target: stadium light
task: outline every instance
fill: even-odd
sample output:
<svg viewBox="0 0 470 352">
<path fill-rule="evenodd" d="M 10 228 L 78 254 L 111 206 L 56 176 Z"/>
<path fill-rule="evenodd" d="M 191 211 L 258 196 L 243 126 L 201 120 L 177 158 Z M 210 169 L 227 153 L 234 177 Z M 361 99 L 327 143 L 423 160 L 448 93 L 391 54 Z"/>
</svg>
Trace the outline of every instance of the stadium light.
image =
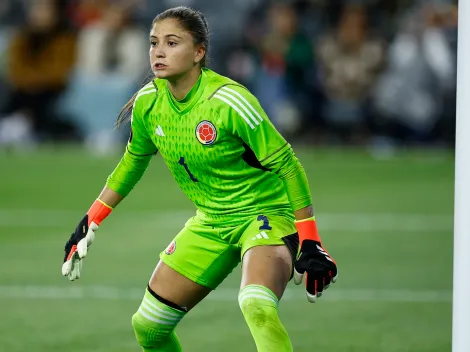
<svg viewBox="0 0 470 352">
<path fill-rule="evenodd" d="M 470 246 L 470 0 L 459 0 L 458 48 L 457 85 L 457 118 L 456 133 L 454 211 L 454 259 L 453 282 L 452 347 L 452 352 L 470 352 Z"/>
</svg>

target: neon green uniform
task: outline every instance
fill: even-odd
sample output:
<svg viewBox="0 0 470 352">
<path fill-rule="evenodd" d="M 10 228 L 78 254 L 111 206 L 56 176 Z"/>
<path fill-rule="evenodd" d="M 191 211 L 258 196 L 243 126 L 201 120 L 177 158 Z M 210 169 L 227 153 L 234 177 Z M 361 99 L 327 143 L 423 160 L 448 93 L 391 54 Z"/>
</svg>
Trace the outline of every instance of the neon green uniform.
<svg viewBox="0 0 470 352">
<path fill-rule="evenodd" d="M 295 234 L 293 211 L 311 205 L 311 198 L 305 174 L 290 146 L 271 123 L 255 97 L 241 85 L 208 69 L 203 69 L 198 81 L 183 100 L 176 100 L 168 89 L 166 81 L 157 79 L 144 87 L 136 94 L 131 124 L 132 132 L 123 158 L 108 180 L 108 186 L 122 196 L 126 196 L 144 173 L 153 155 L 161 154 L 170 171 L 183 191 L 197 207 L 197 214 L 187 222 L 184 228 L 161 256 L 162 260 L 171 267 L 197 283 L 214 289 L 238 263 L 246 250 L 254 246 L 284 244 L 286 236 Z"/>
</svg>

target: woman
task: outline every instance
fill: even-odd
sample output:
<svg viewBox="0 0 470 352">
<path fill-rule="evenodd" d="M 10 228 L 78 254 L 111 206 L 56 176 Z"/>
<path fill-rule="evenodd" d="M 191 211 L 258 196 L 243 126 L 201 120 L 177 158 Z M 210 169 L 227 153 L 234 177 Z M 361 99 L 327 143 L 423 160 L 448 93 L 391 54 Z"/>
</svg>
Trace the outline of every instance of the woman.
<svg viewBox="0 0 470 352">
<path fill-rule="evenodd" d="M 81 265 L 98 227 L 141 178 L 153 155 L 159 151 L 182 190 L 199 209 L 161 255 L 160 260 L 148 284 L 142 304 L 131 320 L 136 337 L 144 351 L 182 351 L 174 329 L 183 316 L 222 282 L 241 259 L 243 268 L 239 300 L 240 306 L 259 351 L 292 351 L 291 342 L 278 317 L 277 305 L 291 276 L 298 285 L 306 272 L 307 298 L 313 303 L 337 276 L 336 263 L 322 247 L 316 228 L 306 176 L 290 146 L 275 129 L 255 98 L 242 85 L 205 68 L 205 57 L 209 47 L 207 22 L 200 13 L 185 7 L 177 7 L 159 14 L 153 22 L 150 34 L 150 63 L 156 78 L 140 90 L 123 109 L 118 119 L 119 126 L 131 112 L 131 132 L 126 152 L 104 188 L 66 244 L 62 273 L 71 280 L 79 279 Z"/>
</svg>

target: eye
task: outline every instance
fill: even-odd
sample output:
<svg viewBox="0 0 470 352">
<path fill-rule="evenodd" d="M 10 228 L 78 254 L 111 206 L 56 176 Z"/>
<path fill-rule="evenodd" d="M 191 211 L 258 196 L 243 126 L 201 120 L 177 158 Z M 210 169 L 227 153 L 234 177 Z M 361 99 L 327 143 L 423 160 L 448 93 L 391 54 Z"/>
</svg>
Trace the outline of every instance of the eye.
<svg viewBox="0 0 470 352">
<path fill-rule="evenodd" d="M 177 45 L 177 43 L 173 41 L 168 41 L 168 46 L 173 47 Z"/>
<path fill-rule="evenodd" d="M 156 41 L 150 41 L 150 45 L 153 47 L 157 45 Z"/>
</svg>

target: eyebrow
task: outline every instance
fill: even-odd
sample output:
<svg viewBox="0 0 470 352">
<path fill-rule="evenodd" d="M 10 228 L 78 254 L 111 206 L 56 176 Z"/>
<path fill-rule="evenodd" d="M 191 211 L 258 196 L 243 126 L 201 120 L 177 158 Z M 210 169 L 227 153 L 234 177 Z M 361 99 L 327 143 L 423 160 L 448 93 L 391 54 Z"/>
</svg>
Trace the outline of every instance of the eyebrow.
<svg viewBox="0 0 470 352">
<path fill-rule="evenodd" d="M 169 35 L 165 35 L 165 37 L 172 37 L 172 36 L 176 37 L 180 39 L 182 39 L 182 37 L 175 34 L 167 34 Z M 152 35 L 149 37 L 153 38 L 157 38 L 156 36 Z"/>
</svg>

